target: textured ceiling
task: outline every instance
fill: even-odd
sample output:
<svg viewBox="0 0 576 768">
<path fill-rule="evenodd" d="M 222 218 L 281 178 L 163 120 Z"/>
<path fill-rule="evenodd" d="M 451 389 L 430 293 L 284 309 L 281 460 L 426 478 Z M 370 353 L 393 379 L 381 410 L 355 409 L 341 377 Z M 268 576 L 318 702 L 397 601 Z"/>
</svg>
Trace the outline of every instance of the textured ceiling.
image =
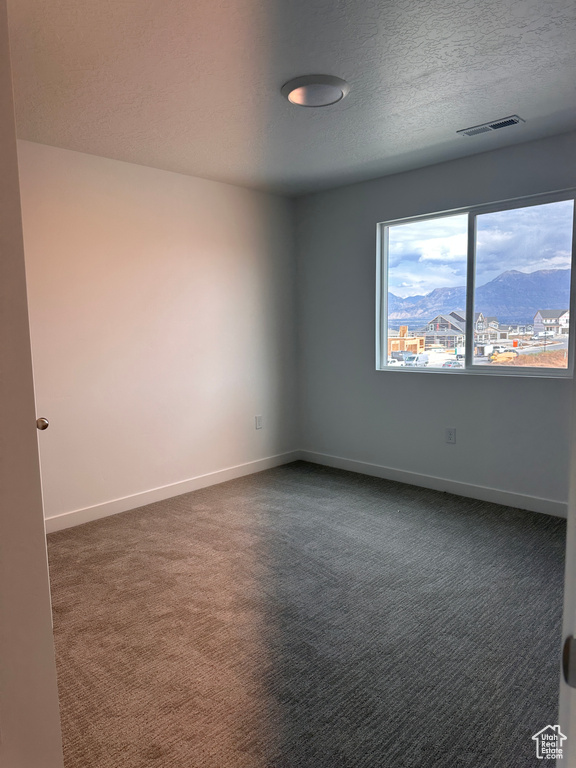
<svg viewBox="0 0 576 768">
<path fill-rule="evenodd" d="M 576 3 L 570 0 L 243 0 L 10 0 L 9 5 L 18 132 L 24 139 L 212 179 L 294 194 L 395 172 L 561 132 L 576 128 Z M 323 109 L 303 109 L 289 105 L 280 95 L 280 87 L 288 78 L 309 73 L 333 74 L 349 80 L 351 93 L 342 103 Z M 457 130 L 515 113 L 528 121 L 523 125 L 471 138 L 456 136 Z"/>
</svg>

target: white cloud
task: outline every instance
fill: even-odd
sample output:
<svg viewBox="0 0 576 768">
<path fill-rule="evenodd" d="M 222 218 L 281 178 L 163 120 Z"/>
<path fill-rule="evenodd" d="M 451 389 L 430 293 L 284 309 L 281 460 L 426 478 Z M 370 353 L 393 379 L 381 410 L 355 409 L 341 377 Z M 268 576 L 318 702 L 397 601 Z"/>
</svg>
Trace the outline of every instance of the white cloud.
<svg viewBox="0 0 576 768">
<path fill-rule="evenodd" d="M 478 216 L 476 284 L 482 285 L 507 270 L 516 270 L 528 273 L 543 269 L 565 269 L 571 266 L 572 201 L 560 202 L 495 212 Z M 389 290 L 402 297 L 428 293 L 439 287 L 453 287 L 466 285 L 467 216 L 459 214 L 392 226 L 389 231 Z"/>
<path fill-rule="evenodd" d="M 467 249 L 467 233 L 460 233 L 458 234 L 450 235 L 442 239 L 423 241 L 416 244 L 416 248 L 421 251 L 420 262 L 432 261 L 451 262 L 465 262 Z"/>
</svg>

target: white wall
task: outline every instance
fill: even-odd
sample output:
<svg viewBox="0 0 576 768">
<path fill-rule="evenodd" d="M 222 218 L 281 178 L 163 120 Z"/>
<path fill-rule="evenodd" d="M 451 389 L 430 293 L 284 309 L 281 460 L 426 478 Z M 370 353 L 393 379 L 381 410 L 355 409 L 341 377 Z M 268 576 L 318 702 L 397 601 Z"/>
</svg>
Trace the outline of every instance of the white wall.
<svg viewBox="0 0 576 768">
<path fill-rule="evenodd" d="M 38 413 L 51 419 L 51 428 L 40 436 L 46 509 L 51 529 L 196 488 L 199 476 L 203 485 L 246 471 L 291 458 L 290 452 L 301 447 L 310 459 L 560 514 L 567 499 L 569 381 L 374 371 L 375 234 L 377 221 L 575 186 L 576 174 L 566 159 L 576 151 L 576 133 L 300 198 L 296 203 L 298 247 L 297 310 L 301 367 L 295 370 L 293 202 L 280 198 L 221 184 L 25 142 L 20 143 L 21 186 Z M 458 428 L 457 446 L 444 444 L 444 427 Z M 254 431 L 253 415 L 264 414 L 265 429 Z M 85 509 L 81 514 L 54 522 L 54 516 Z"/>
<path fill-rule="evenodd" d="M 297 207 L 298 265 L 298 311 L 301 358 L 300 381 L 301 445 L 311 459 L 357 469 L 558 514 L 564 514 L 568 485 L 570 381 L 375 370 L 375 276 L 376 224 L 380 221 L 576 186 L 576 168 L 570 160 L 576 152 L 576 133 L 560 136 L 300 198 Z M 457 427 L 457 445 L 444 443 L 444 427 Z M 336 460 L 334 456 L 361 463 L 356 465 Z"/>
<path fill-rule="evenodd" d="M 195 488 L 185 480 L 295 450 L 295 384 L 293 203 L 289 200 L 232 186 L 21 141 L 19 151 L 26 260 L 38 413 L 49 418 L 51 427 L 40 436 L 46 513 L 48 517 L 96 506 L 87 516 L 74 516 L 75 522 Z M 264 416 L 264 429 L 255 431 L 254 415 Z M 266 461 L 240 471 L 264 468 Z M 163 487 L 155 496 L 143 492 Z"/>
</svg>

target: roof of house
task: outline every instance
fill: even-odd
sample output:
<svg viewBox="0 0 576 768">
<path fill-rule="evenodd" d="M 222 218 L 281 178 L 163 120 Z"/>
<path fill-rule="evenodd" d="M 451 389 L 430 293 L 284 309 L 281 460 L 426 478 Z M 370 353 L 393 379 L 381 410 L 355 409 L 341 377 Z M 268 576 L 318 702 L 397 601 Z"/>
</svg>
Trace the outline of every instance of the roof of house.
<svg viewBox="0 0 576 768">
<path fill-rule="evenodd" d="M 566 314 L 570 311 L 567 309 L 563 309 L 561 310 L 538 310 L 535 316 L 539 314 L 542 318 L 549 319 L 559 318 L 565 314 Z"/>
<path fill-rule="evenodd" d="M 439 314 L 429 321 L 428 321 L 427 325 L 432 325 L 432 324 L 444 321 L 450 324 L 454 329 L 459 331 L 464 332 L 463 321 L 459 321 L 452 315 Z"/>
</svg>

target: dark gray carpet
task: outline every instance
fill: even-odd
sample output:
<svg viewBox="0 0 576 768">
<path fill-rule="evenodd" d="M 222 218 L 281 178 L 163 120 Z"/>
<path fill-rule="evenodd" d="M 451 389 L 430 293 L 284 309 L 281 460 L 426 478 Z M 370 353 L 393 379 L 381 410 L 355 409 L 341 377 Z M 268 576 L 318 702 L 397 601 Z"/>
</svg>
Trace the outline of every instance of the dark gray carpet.
<svg viewBox="0 0 576 768">
<path fill-rule="evenodd" d="M 66 768 L 352 768 L 464 766 L 499 768 L 537 765 L 531 734 L 557 719 L 557 708 L 565 523 L 558 519 L 299 462 L 48 536 Z"/>
</svg>

